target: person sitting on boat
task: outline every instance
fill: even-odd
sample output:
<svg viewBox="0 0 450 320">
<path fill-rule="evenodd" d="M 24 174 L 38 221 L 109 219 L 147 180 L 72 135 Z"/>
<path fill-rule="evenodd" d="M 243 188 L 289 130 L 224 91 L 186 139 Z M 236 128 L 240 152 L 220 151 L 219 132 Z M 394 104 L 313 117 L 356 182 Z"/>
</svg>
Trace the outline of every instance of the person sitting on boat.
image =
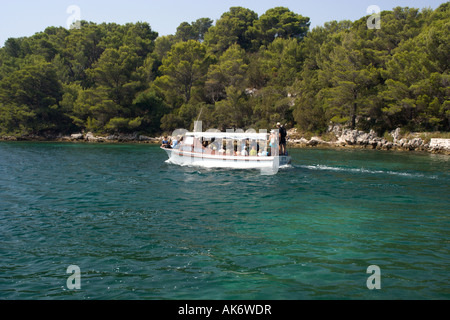
<svg viewBox="0 0 450 320">
<path fill-rule="evenodd" d="M 253 146 L 249 154 L 251 156 L 257 156 L 258 154 L 255 146 Z"/>
<path fill-rule="evenodd" d="M 241 154 L 243 156 L 248 156 L 247 148 L 245 145 L 242 149 Z"/>
<path fill-rule="evenodd" d="M 266 146 L 263 151 L 262 149 L 258 154 L 258 156 L 262 156 L 263 157 L 268 156 L 268 151 Z"/>
<path fill-rule="evenodd" d="M 162 143 L 162 147 L 165 148 L 170 148 L 170 143 L 167 137 L 164 137 Z"/>
<path fill-rule="evenodd" d="M 171 144 L 171 148 L 174 149 L 176 148 L 179 142 L 177 137 L 174 137 Z"/>
<path fill-rule="evenodd" d="M 179 140 L 177 145 L 176 146 L 177 149 L 181 147 L 183 142 L 184 138 L 182 135 L 178 140 Z"/>
<path fill-rule="evenodd" d="M 219 149 L 219 145 L 218 140 L 217 142 L 214 138 L 209 145 L 206 147 L 209 148 L 210 150 L 217 151 Z"/>
</svg>

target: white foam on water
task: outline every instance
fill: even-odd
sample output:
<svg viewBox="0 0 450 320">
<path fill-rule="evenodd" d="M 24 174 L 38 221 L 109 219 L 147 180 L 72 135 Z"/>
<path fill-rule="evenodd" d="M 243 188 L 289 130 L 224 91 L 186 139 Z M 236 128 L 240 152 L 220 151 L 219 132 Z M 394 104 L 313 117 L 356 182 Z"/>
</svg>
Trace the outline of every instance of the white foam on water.
<svg viewBox="0 0 450 320">
<path fill-rule="evenodd" d="M 299 167 L 311 170 L 323 170 L 328 171 L 347 172 L 354 173 L 377 174 L 384 174 L 402 176 L 407 177 L 426 178 L 433 179 L 437 179 L 438 177 L 434 175 L 430 176 L 427 176 L 423 174 L 417 173 L 400 172 L 392 171 L 373 170 L 362 168 L 349 168 L 337 167 L 322 165 L 300 165 Z"/>
</svg>

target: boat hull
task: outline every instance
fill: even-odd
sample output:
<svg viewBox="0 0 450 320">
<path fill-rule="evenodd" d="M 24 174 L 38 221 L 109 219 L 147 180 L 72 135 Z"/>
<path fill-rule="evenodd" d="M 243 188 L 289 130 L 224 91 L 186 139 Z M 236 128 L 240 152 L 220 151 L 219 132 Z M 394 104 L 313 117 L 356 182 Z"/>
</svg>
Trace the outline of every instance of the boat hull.
<svg viewBox="0 0 450 320">
<path fill-rule="evenodd" d="M 292 159 L 288 156 L 273 157 L 239 156 L 212 155 L 208 154 L 202 154 L 189 152 L 185 152 L 175 149 L 167 149 L 163 148 L 167 153 L 169 158 L 167 163 L 183 166 L 193 166 L 209 168 L 220 168 L 243 169 L 264 169 L 273 170 L 283 166 L 289 165 Z"/>
</svg>

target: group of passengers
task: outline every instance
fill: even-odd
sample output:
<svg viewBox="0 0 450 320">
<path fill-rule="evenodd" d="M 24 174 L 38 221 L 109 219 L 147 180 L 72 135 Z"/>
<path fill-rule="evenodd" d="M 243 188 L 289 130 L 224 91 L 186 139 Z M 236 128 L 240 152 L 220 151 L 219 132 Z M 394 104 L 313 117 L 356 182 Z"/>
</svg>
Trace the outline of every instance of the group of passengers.
<svg viewBox="0 0 450 320">
<path fill-rule="evenodd" d="M 175 137 L 171 140 L 169 140 L 167 136 L 165 136 L 162 141 L 162 143 L 161 147 L 170 149 L 174 149 L 178 148 L 183 140 L 183 137 Z"/>
<path fill-rule="evenodd" d="M 260 156 L 262 157 L 272 155 L 272 156 L 276 155 L 275 152 L 272 153 L 275 142 L 276 135 L 274 130 L 272 129 L 269 140 L 269 146 L 267 146 L 266 142 L 262 143 L 261 145 L 255 141 L 250 142 L 249 139 L 240 143 L 235 142 L 235 143 L 226 142 L 225 147 L 222 142 L 213 138 L 210 142 L 205 139 L 202 143 L 203 150 L 199 150 L 195 152 L 202 152 L 206 150 L 212 153 L 218 153 L 219 155 L 234 156 Z M 287 155 L 286 146 L 286 138 L 287 132 L 283 125 L 277 122 L 279 145 L 279 155 Z M 170 141 L 166 135 L 162 142 L 162 148 L 176 149 L 180 147 L 183 137 L 175 137 Z"/>
<path fill-rule="evenodd" d="M 214 146 L 214 142 L 208 145 L 209 149 L 210 149 L 216 152 L 220 155 L 233 156 L 261 156 L 261 157 L 265 156 L 269 156 L 268 147 L 259 144 L 255 141 L 251 142 L 248 140 L 233 144 L 227 142 L 226 147 L 222 145 L 220 149 L 217 149 L 217 146 Z"/>
</svg>

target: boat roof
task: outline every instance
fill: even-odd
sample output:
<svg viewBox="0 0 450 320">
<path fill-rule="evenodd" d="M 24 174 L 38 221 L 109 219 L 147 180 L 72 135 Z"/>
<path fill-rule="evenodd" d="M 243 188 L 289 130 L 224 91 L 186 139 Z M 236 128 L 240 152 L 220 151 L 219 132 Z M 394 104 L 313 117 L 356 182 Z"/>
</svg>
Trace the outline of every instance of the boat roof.
<svg viewBox="0 0 450 320">
<path fill-rule="evenodd" d="M 188 136 L 192 136 L 196 138 L 207 138 L 212 139 L 210 138 L 223 139 L 230 139 L 241 140 L 245 139 L 258 140 L 267 140 L 268 136 L 269 133 L 251 133 L 229 132 L 188 132 L 184 135 Z"/>
</svg>

